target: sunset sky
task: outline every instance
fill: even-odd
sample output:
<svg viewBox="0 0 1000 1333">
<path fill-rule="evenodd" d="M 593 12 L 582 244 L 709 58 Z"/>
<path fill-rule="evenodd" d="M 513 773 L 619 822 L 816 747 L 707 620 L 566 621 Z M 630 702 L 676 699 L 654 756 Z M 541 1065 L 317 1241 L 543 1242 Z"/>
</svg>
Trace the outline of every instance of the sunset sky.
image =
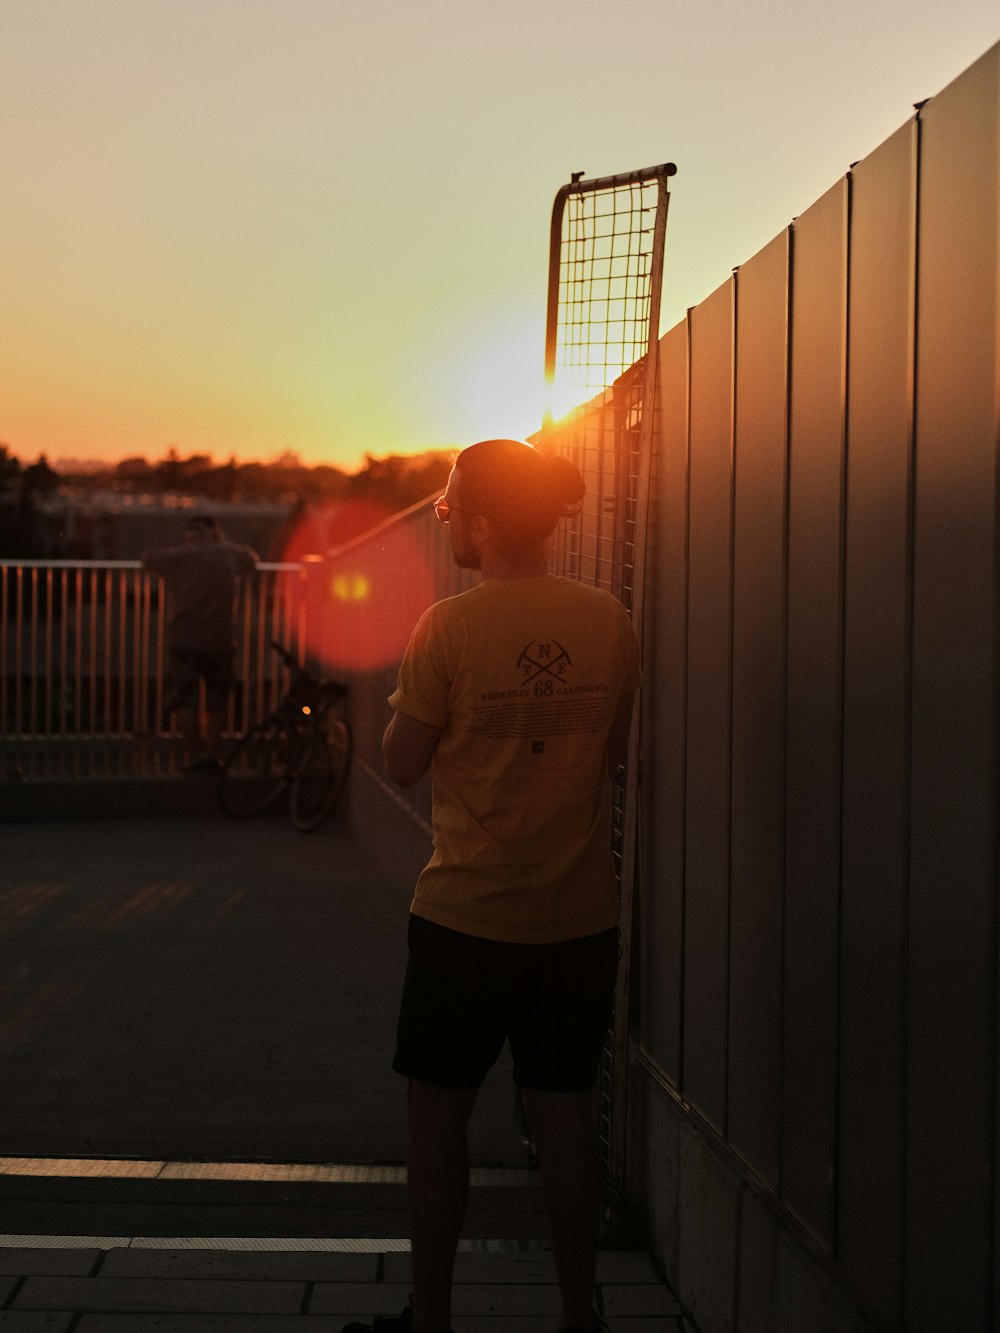
<svg viewBox="0 0 1000 1333">
<path fill-rule="evenodd" d="M 24 460 L 196 453 L 266 460 L 289 448 L 307 461 L 353 466 L 364 456 L 460 445 L 488 435 L 525 435 L 540 425 L 548 223 L 554 192 L 577 170 L 591 177 L 674 161 L 662 328 L 671 326 L 912 114 L 912 103 L 937 94 L 1000 37 L 997 0 L 845 0 L 833 5 L 790 0 L 178 0 L 0 0 L 0 312 L 0 439 Z"/>
</svg>

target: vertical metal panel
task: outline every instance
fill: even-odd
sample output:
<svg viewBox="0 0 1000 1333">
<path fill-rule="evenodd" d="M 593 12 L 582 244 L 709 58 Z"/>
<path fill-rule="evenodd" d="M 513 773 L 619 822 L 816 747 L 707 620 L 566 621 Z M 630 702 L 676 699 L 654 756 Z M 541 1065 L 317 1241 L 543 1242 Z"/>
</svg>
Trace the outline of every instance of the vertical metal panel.
<svg viewBox="0 0 1000 1333">
<path fill-rule="evenodd" d="M 642 910 L 641 1015 L 643 1045 L 676 1085 L 681 1077 L 681 1030 L 683 961 L 684 849 L 685 662 L 687 563 L 687 402 L 688 382 L 687 323 L 677 325 L 660 344 L 659 396 L 661 430 L 654 481 L 650 559 L 656 596 L 649 599 L 645 636 L 647 685 L 644 689 L 643 716 L 645 729 L 643 775 L 645 837 L 642 851 L 643 881 L 639 892 Z"/>
<path fill-rule="evenodd" d="M 690 313 L 691 359 L 689 507 L 687 722 L 685 841 L 686 908 L 685 912 L 684 1043 L 684 1094 L 720 1131 L 725 1132 L 728 994 L 730 682 L 731 631 L 732 383 L 732 284 L 725 285 Z"/>
<path fill-rule="evenodd" d="M 679 897 L 684 931 L 681 1094 L 712 1120 L 759 1173 L 774 1181 L 769 1152 L 775 1126 L 781 1134 L 780 1197 L 890 1319 L 909 1330 L 1000 1328 L 1000 1174 L 997 1169 L 998 853 L 1000 506 L 1000 282 L 996 241 L 1000 232 L 1000 46 L 928 104 L 918 162 L 916 124 L 905 127 L 797 221 L 793 230 L 787 514 L 783 1098 L 772 1124 L 747 1056 L 771 997 L 754 987 L 753 940 L 766 953 L 772 942 L 764 919 L 774 904 L 741 897 L 766 857 L 773 804 L 750 805 L 749 757 L 766 754 L 773 727 L 749 715 L 754 620 L 773 614 L 768 510 L 770 379 L 744 358 L 748 344 L 761 356 L 774 326 L 751 309 L 751 264 L 740 271 L 735 408 L 725 370 L 730 300 L 724 288 L 691 313 L 687 600 L 662 562 L 682 560 L 683 528 L 658 536 L 654 696 L 676 681 L 676 634 L 688 633 L 684 680 L 669 686 L 684 699 L 686 769 L 682 781 L 648 773 L 663 764 L 668 704 L 657 701 L 646 763 L 653 817 L 666 831 L 651 840 L 648 893 L 672 895 L 670 908 L 646 903 L 646 928 L 664 934 Z M 662 1068 L 670 1055 L 673 978 L 647 977 L 643 1039 Z M 657 520 L 675 511 L 682 478 L 670 405 L 664 403 L 664 456 L 658 476 Z M 664 843 L 683 812 L 683 884 L 667 876 Z M 735 417 L 735 483 L 726 446 L 731 410 Z"/>
<path fill-rule="evenodd" d="M 852 177 L 845 580 L 844 735 L 841 985 L 841 1066 L 837 1233 L 839 1256 L 888 1315 L 898 1313 L 900 1268 L 903 995 L 902 944 L 906 897 L 909 740 L 910 558 L 917 128 L 912 121 L 857 167 Z"/>
<path fill-rule="evenodd" d="M 840 816 L 840 691 L 841 685 L 843 470 L 847 181 L 841 181 L 795 222 L 793 237 L 792 354 L 789 463 L 788 640 L 784 1063 L 783 1142 L 783 1194 L 801 1218 L 827 1243 L 832 1236 L 837 1050 L 837 996 Z"/>
<path fill-rule="evenodd" d="M 918 334 L 914 535 L 914 640 L 908 1077 L 907 1328 L 986 1328 L 989 1321 L 992 1200 L 986 1165 L 993 1155 L 996 847 L 997 369 L 998 301 L 997 272 L 1000 49 L 994 49 L 923 113 L 918 263 Z"/>
<path fill-rule="evenodd" d="M 784 233 L 739 270 L 737 281 L 733 613 L 731 920 L 729 1015 L 729 1138 L 774 1188 L 778 1189 L 780 1148 L 784 780 L 786 443 L 788 327 L 788 236 Z"/>
</svg>

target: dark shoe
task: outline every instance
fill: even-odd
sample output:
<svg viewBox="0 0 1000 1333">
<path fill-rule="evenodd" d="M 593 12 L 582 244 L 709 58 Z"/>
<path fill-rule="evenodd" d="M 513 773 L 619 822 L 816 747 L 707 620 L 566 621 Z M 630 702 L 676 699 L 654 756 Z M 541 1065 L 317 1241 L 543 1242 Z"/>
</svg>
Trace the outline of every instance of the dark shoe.
<svg viewBox="0 0 1000 1333">
<path fill-rule="evenodd" d="M 398 1317 L 375 1318 L 371 1324 L 366 1324 L 359 1322 L 353 1322 L 343 1326 L 342 1333 L 412 1333 L 413 1326 L 411 1309 L 408 1305 Z"/>
<path fill-rule="evenodd" d="M 342 1333 L 412 1333 L 412 1317 L 408 1306 L 399 1317 L 392 1317 L 376 1318 L 370 1325 L 355 1321 L 343 1326 Z"/>
<path fill-rule="evenodd" d="M 184 773 L 192 775 L 216 775 L 221 771 L 222 765 L 218 759 L 207 757 L 184 766 Z"/>
<path fill-rule="evenodd" d="M 405 1310 L 397 1317 L 376 1318 L 371 1324 L 353 1322 L 343 1326 L 342 1333 L 413 1333 L 412 1312 L 408 1305 Z"/>
</svg>

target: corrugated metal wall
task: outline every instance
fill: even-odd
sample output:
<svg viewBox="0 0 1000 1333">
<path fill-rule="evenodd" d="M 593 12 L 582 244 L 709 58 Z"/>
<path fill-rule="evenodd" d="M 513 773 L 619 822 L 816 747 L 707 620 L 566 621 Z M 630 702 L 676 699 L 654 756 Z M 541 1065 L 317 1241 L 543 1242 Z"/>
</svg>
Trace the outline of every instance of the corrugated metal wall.
<svg viewBox="0 0 1000 1333">
<path fill-rule="evenodd" d="M 992 1275 L 997 1249 L 997 1064 L 998 578 L 1000 47 L 994 48 L 662 338 L 647 635 L 642 993 L 638 1039 L 648 1060 L 887 1315 L 909 1330 L 1000 1328 Z"/>
</svg>

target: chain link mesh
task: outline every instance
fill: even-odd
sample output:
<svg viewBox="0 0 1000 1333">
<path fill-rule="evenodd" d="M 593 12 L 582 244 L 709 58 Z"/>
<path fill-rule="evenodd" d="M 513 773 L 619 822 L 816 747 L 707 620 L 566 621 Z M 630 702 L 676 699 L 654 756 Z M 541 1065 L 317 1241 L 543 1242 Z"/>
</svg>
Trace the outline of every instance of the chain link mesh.
<svg viewBox="0 0 1000 1333">
<path fill-rule="evenodd" d="M 609 590 L 623 602 L 640 628 L 648 478 L 655 408 L 655 366 L 666 215 L 668 165 L 591 182 L 576 179 L 557 194 L 552 221 L 546 366 L 553 406 L 539 445 L 569 457 L 580 468 L 587 490 L 580 514 L 560 524 L 551 554 L 553 571 Z M 638 753 L 635 747 L 624 777 L 613 784 L 613 852 L 622 890 L 622 963 L 615 1017 L 600 1073 L 598 1112 L 609 1217 L 620 1215 L 624 1170 L 624 1119 L 622 1054 L 627 1030 L 631 948 L 631 890 L 636 852 L 634 832 Z"/>
</svg>

